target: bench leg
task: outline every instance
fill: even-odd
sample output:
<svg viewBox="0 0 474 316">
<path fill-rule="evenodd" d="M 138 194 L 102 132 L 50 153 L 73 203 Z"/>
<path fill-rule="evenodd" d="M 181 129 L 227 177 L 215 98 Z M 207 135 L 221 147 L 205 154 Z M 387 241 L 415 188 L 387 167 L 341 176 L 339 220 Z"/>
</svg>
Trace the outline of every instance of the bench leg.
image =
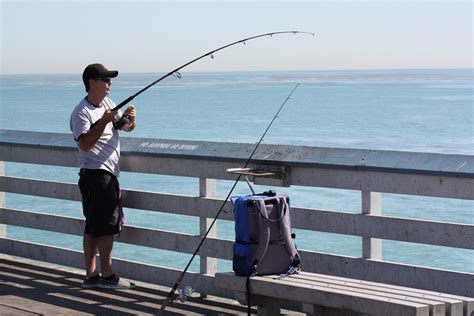
<svg viewBox="0 0 474 316">
<path fill-rule="evenodd" d="M 356 312 L 348 310 L 343 309 L 339 309 L 322 306 L 317 305 L 313 305 L 313 314 L 320 316 L 365 316 L 369 314 L 363 314 Z"/>
<path fill-rule="evenodd" d="M 280 315 L 280 304 L 278 299 L 271 298 L 269 297 L 260 296 L 254 295 L 256 296 L 252 296 L 252 300 L 256 303 L 257 307 L 257 315 L 262 316 L 269 316 Z"/>
<path fill-rule="evenodd" d="M 273 316 L 276 315 L 280 315 L 280 304 L 278 299 L 257 295 L 252 295 L 251 300 L 252 306 L 257 306 L 257 314 L 266 316 L 269 315 Z M 240 292 L 235 292 L 235 299 L 242 305 L 247 306 L 246 293 Z"/>
</svg>

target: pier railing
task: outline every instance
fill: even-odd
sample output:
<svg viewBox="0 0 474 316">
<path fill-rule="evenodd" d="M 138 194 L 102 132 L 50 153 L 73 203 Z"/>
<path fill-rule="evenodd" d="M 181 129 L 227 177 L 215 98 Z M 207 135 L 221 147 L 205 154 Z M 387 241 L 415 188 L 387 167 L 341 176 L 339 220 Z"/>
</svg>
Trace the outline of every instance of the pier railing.
<svg viewBox="0 0 474 316">
<path fill-rule="evenodd" d="M 390 240 L 474 250 L 474 225 L 383 216 L 381 205 L 382 193 L 388 193 L 468 200 L 474 200 L 474 156 L 307 147 L 275 145 L 261 145 L 250 166 L 273 171 L 273 177 L 253 179 L 258 183 L 276 186 L 300 186 L 355 190 L 361 193 L 361 213 L 351 213 L 299 207 L 292 208 L 292 226 L 298 229 L 362 237 L 362 252 L 358 258 L 300 249 L 305 271 L 350 277 L 474 297 L 474 274 L 383 261 L 381 240 Z M 129 208 L 200 217 L 200 234 L 196 235 L 155 229 L 126 226 L 118 242 L 190 254 L 196 247 L 223 202 L 216 197 L 216 180 L 236 180 L 236 175 L 227 173 L 226 169 L 242 166 L 253 148 L 252 144 L 130 138 L 122 138 L 122 154 L 121 167 L 122 171 L 200 178 L 195 196 L 180 195 L 124 189 L 124 206 Z M 5 225 L 10 225 L 81 236 L 85 222 L 81 219 L 9 208 L 3 192 L 76 201 L 81 201 L 77 184 L 5 175 L 3 161 L 77 168 L 76 147 L 71 136 L 66 134 L 0 130 L 0 252 L 11 255 L 74 267 L 83 268 L 83 255 L 78 251 L 11 239 Z M 217 268 L 217 259 L 232 260 L 232 240 L 218 238 L 215 226 L 200 251 L 200 272 L 189 272 L 185 279 L 200 293 L 227 297 L 232 294 L 214 288 L 213 276 Z M 172 287 L 181 270 L 115 258 L 114 266 L 124 277 Z M 233 221 L 232 206 L 228 201 L 219 219 Z M 83 212 L 79 207 L 78 216 Z"/>
</svg>

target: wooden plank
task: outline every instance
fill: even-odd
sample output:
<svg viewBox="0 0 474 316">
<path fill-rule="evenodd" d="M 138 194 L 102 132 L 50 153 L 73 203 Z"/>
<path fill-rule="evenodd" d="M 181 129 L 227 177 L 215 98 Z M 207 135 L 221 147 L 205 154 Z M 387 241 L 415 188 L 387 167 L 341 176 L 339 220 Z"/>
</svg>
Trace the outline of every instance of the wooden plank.
<svg viewBox="0 0 474 316">
<path fill-rule="evenodd" d="M 0 249 L 3 254 L 22 257 L 76 268 L 83 269 L 83 253 L 79 251 L 45 245 L 3 238 L 0 238 Z M 122 277 L 144 282 L 166 286 L 171 288 L 181 274 L 181 270 L 166 267 L 135 262 L 117 258 L 113 259 L 114 270 Z M 198 292 L 228 298 L 233 298 L 233 291 L 219 289 L 214 286 L 214 276 L 208 275 L 203 275 L 191 271 L 187 271 L 186 278 L 182 283 L 182 286 L 190 284 Z M 162 261 L 167 262 L 165 257 Z"/>
<path fill-rule="evenodd" d="M 434 300 L 438 300 L 446 303 L 452 308 L 451 313 L 457 314 L 461 313 L 465 316 L 469 316 L 474 315 L 474 298 L 472 297 L 463 296 L 446 293 L 431 291 L 410 287 L 406 287 L 388 284 L 348 278 L 333 276 L 324 274 L 310 273 L 302 271 L 299 275 L 300 276 L 311 278 L 312 277 L 321 278 L 325 280 L 335 280 L 370 286 L 376 286 L 384 289 L 388 291 L 395 291 L 401 290 L 409 294 L 409 295 L 426 297 Z M 459 306 L 459 302 L 461 302 L 461 306 Z"/>
<path fill-rule="evenodd" d="M 426 290 L 438 292 L 448 293 L 461 296 L 474 297 L 474 274 L 466 272 L 461 272 L 429 268 L 425 267 L 381 261 L 366 260 L 359 258 L 349 257 L 308 251 L 299 253 L 303 259 L 305 271 L 350 278 L 363 279 L 369 281 L 409 287 L 414 287 Z"/>
<path fill-rule="evenodd" d="M 316 278 L 308 279 L 310 278 L 298 278 L 297 275 L 277 280 L 279 283 L 291 285 L 295 283 L 299 285 L 302 284 L 312 286 L 329 287 L 333 289 L 338 289 L 355 293 L 368 295 L 370 297 L 384 297 L 390 299 L 396 299 L 402 301 L 413 302 L 428 305 L 430 308 L 430 316 L 444 316 L 446 313 L 446 307 L 444 303 L 439 301 L 421 297 L 414 297 L 401 293 L 392 293 L 375 288 L 363 287 L 362 286 L 356 287 L 349 282 L 337 282 L 333 281 L 327 282 L 324 280 Z M 275 276 L 264 276 L 261 278 L 268 280 L 275 280 Z M 455 315 L 457 316 L 463 316 L 462 315 Z"/>
<path fill-rule="evenodd" d="M 156 192 L 122 189 L 124 200 L 124 207 L 126 207 L 184 215 L 213 218 L 222 205 L 223 200 L 206 197 L 190 196 L 178 195 Z M 22 178 L 7 176 L 0 176 L 0 191 L 36 196 L 77 201 L 81 201 L 81 198 L 77 184 L 34 179 Z M 233 220 L 232 208 L 232 204 L 229 200 L 225 205 L 224 210 L 221 214 L 220 219 Z"/>
<path fill-rule="evenodd" d="M 306 303 L 336 308 L 351 310 L 363 313 L 368 313 L 378 315 L 429 315 L 429 306 L 424 304 L 394 299 L 373 295 L 368 295 L 351 291 L 333 288 L 331 286 L 315 285 L 310 285 L 301 283 L 295 284 L 288 284 L 279 280 L 267 279 L 260 277 L 253 277 L 251 283 L 251 291 L 255 294 Z M 232 273 L 216 273 L 215 280 L 216 287 L 244 292 L 246 288 L 245 285 L 246 278 L 236 276 Z"/>
<path fill-rule="evenodd" d="M 314 274 L 306 272 L 301 272 L 300 274 L 296 274 L 289 277 L 292 280 L 306 280 L 310 282 L 327 282 L 336 285 L 341 285 L 347 287 L 354 288 L 354 290 L 369 290 L 390 295 L 399 295 L 403 297 L 408 297 L 407 300 L 414 299 L 429 300 L 435 302 L 441 303 L 446 305 L 446 311 L 447 315 L 458 316 L 463 316 L 463 301 L 445 297 L 440 293 L 418 290 L 414 288 L 388 285 L 383 283 L 367 282 L 354 279 L 329 276 L 321 274 Z"/>
<path fill-rule="evenodd" d="M 371 216 L 324 210 L 298 208 L 292 207 L 292 227 L 334 233 L 345 234 L 370 238 L 376 238 L 428 244 L 469 249 L 474 249 L 474 225 L 446 223 L 442 222 L 397 218 L 381 216 Z M 125 207 L 164 212 L 175 214 L 213 218 L 222 205 L 223 200 L 213 198 L 188 196 L 124 189 L 123 194 Z M 77 184 L 11 177 L 0 177 L 0 191 L 37 196 L 80 201 L 80 196 Z M 231 202 L 227 201 L 224 208 L 225 212 L 221 213 L 220 219 L 233 220 L 232 207 Z"/>
<path fill-rule="evenodd" d="M 181 233 L 126 225 L 123 229 L 119 238 L 116 242 L 143 246 L 186 253 L 193 253 L 201 239 L 200 235 L 193 235 Z M 85 221 L 80 219 L 56 215 L 10 209 L 0 208 L 0 223 L 49 231 L 75 235 L 82 236 L 84 231 Z M 226 250 L 231 248 L 233 243 L 232 241 L 208 237 L 200 252 L 203 255 L 217 258 L 230 259 L 231 257 Z"/>
<path fill-rule="evenodd" d="M 441 292 L 447 292 L 465 296 L 474 295 L 474 274 L 411 266 L 386 262 L 382 262 L 301 250 L 300 254 L 304 259 L 305 269 L 310 272 L 356 278 L 363 277 L 370 281 L 415 287 Z M 119 242 L 142 245 L 164 249 L 193 253 L 200 237 L 190 235 L 129 226 L 125 226 L 123 234 Z M 36 228 L 41 227 L 48 230 L 72 234 L 81 235 L 83 230 L 83 220 L 63 217 L 58 221 L 58 216 L 35 213 L 34 218 L 29 215 L 17 210 L 11 214 L 0 209 L 0 222 L 27 227 Z M 232 259 L 232 241 L 220 239 L 208 238 L 201 250 L 202 255 L 224 259 Z M 474 302 L 467 302 L 466 309 L 472 310 Z"/>
<path fill-rule="evenodd" d="M 106 308 L 114 305 L 127 308 L 127 315 L 152 315 L 156 314 L 169 291 L 168 287 L 159 286 L 151 283 L 146 283 L 133 280 L 138 286 L 134 289 L 111 291 L 106 291 L 98 289 L 81 289 L 80 285 L 84 274 L 83 270 L 74 269 L 0 254 L 0 270 L 11 272 L 15 276 L 3 277 L 0 283 L 0 293 L 8 295 L 0 295 L 0 315 L 30 315 L 28 311 L 35 315 L 115 315 L 114 310 Z M 194 293 L 192 297 L 184 304 L 178 302 L 170 304 L 168 312 L 178 315 L 218 315 L 244 314 L 245 306 L 236 305 L 234 300 L 211 296 L 204 300 L 198 298 L 198 293 Z M 52 280 L 64 283 L 65 286 L 50 286 L 48 281 Z M 54 309 L 45 310 L 43 304 L 55 305 Z M 26 281 L 24 277 L 32 278 Z"/>
<path fill-rule="evenodd" d="M 376 216 L 334 211 L 292 207 L 292 227 L 317 231 L 367 237 L 435 245 L 442 246 L 470 249 L 474 249 L 474 225 L 449 223 L 444 222 L 399 218 L 384 216 Z"/>
<path fill-rule="evenodd" d="M 18 295 L 2 295 L 1 299 L 4 303 L 0 305 L 0 313 L 3 315 L 30 316 L 37 315 L 81 315 L 77 311 L 66 307 L 62 307 L 55 304 L 51 304 L 47 302 L 42 302 L 38 299 L 31 299 L 23 297 L 19 297 Z M 5 306 L 6 303 L 9 306 Z M 38 313 L 39 310 L 42 313 Z"/>
<path fill-rule="evenodd" d="M 290 179 L 291 185 L 346 189 L 353 190 L 390 193 L 409 195 L 414 195 L 438 197 L 459 199 L 474 200 L 474 179 L 470 178 L 457 178 L 416 174 L 353 170 L 337 170 L 330 168 L 312 168 L 296 166 L 291 166 Z"/>
</svg>

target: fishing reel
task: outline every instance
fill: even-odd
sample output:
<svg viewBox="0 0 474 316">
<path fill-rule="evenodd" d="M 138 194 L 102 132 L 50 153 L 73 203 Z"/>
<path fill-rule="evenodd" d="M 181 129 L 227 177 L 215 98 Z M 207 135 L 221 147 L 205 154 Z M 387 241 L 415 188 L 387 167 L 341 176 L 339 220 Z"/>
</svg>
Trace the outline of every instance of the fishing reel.
<svg viewBox="0 0 474 316">
<path fill-rule="evenodd" d="M 186 286 L 182 289 L 178 289 L 178 292 L 179 294 L 174 301 L 175 302 L 179 300 L 181 303 L 185 303 L 188 299 L 188 298 L 192 297 L 193 292 L 194 294 L 194 290 L 190 285 Z"/>
<path fill-rule="evenodd" d="M 121 118 L 113 122 L 113 127 L 118 130 L 123 129 L 121 128 L 125 125 L 130 125 L 131 123 L 130 117 L 127 115 L 123 115 Z"/>
</svg>

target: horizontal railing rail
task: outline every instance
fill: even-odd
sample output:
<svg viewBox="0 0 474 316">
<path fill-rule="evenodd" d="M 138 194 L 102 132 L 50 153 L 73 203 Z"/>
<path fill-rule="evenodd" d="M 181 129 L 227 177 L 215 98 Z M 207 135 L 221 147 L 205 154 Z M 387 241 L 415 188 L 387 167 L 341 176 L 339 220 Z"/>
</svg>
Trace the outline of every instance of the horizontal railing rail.
<svg viewBox="0 0 474 316">
<path fill-rule="evenodd" d="M 301 229 L 349 235 L 384 239 L 469 249 L 474 249 L 474 230 L 470 225 L 382 216 L 363 216 L 359 214 L 296 207 L 292 207 L 292 227 Z M 213 199 L 188 196 L 131 190 L 123 189 L 123 195 L 127 197 L 124 203 L 125 207 L 183 215 L 206 217 L 213 217 L 223 201 L 219 199 Z M 79 201 L 80 197 L 76 184 L 3 176 L 0 180 L 0 190 L 7 192 L 42 197 Z M 227 202 L 219 219 L 233 220 L 231 201 Z M 21 226 L 21 221 L 16 224 L 10 224 Z"/>
<path fill-rule="evenodd" d="M 363 237 L 363 253 L 360 258 L 318 252 L 302 249 L 301 254 L 304 259 L 304 270 L 406 286 L 410 286 L 474 297 L 474 274 L 381 261 L 382 249 L 379 240 L 392 240 L 474 250 L 474 225 L 390 217 L 380 213 L 380 193 L 391 193 L 474 200 L 474 156 L 341 149 L 317 148 L 275 145 L 263 145 L 251 167 L 281 170 L 279 177 L 252 179 L 259 183 L 280 186 L 305 186 L 362 191 L 362 213 L 352 213 L 300 207 L 292 207 L 292 227 L 299 229 Z M 215 197 L 215 179 L 233 180 L 236 176 L 224 172 L 228 168 L 235 168 L 242 164 L 253 145 L 224 143 L 124 138 L 122 142 L 122 160 L 121 167 L 123 171 L 201 178 L 199 196 L 192 196 L 124 189 L 124 206 L 136 209 L 197 217 L 201 219 L 201 232 L 195 235 L 127 225 L 118 240 L 122 243 L 143 246 L 189 254 L 193 252 L 210 221 L 224 201 Z M 76 147 L 70 135 L 64 134 L 0 130 L 0 161 L 6 161 L 77 168 Z M 0 196 L 0 224 L 31 228 L 73 235 L 82 235 L 84 222 L 83 218 L 74 218 L 10 208 Z M 0 167 L 0 192 L 75 201 L 81 201 L 77 183 L 70 183 L 3 175 Z M 232 241 L 219 238 L 211 233 L 201 250 L 201 273 L 191 273 L 189 278 L 201 293 L 228 296 L 226 292 L 214 288 L 211 276 L 216 272 L 214 258 L 232 260 Z M 81 252 L 11 239 L 5 234 L 0 240 L 0 252 L 82 268 Z M 118 259 L 114 265 L 126 273 L 126 277 L 169 286 L 173 285 L 179 273 L 176 269 L 144 264 Z M 220 219 L 233 220 L 231 203 L 227 202 Z"/>
</svg>

